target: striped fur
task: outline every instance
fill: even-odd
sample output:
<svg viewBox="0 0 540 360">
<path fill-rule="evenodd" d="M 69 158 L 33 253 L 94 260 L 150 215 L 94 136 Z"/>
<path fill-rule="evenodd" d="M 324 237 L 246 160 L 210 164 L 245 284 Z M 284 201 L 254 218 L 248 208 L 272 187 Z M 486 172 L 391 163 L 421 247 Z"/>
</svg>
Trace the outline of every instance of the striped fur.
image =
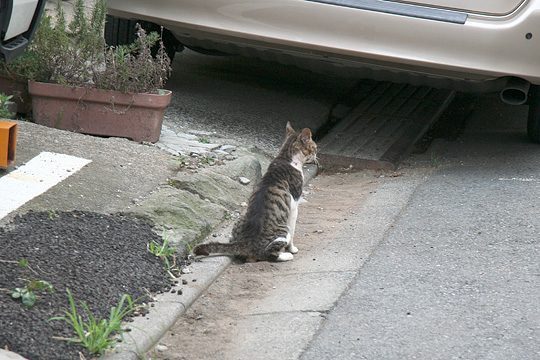
<svg viewBox="0 0 540 360">
<path fill-rule="evenodd" d="M 311 131 L 306 127 L 298 133 L 287 123 L 285 140 L 278 155 L 270 164 L 267 171 L 251 195 L 246 213 L 233 228 L 231 243 L 226 244 L 213 242 L 199 245 L 194 248 L 194 255 L 222 254 L 242 257 L 254 261 L 258 260 L 283 261 L 292 259 L 292 254 L 298 251 L 293 244 L 294 231 L 297 212 L 297 204 L 302 194 L 303 180 L 302 165 L 307 162 L 316 162 L 316 155 L 317 147 L 311 136 Z"/>
</svg>

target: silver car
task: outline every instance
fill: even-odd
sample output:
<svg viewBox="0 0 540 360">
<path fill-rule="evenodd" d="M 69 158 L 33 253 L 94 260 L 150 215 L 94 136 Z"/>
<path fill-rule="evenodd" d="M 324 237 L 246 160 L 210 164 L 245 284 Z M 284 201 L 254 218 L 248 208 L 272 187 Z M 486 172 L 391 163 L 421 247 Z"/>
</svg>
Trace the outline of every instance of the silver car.
<svg viewBox="0 0 540 360">
<path fill-rule="evenodd" d="M 418 0 L 414 1 L 368 0 L 159 0 L 152 1 L 134 0 L 109 0 L 109 20 L 107 24 L 107 39 L 111 44 L 126 43 L 132 36 L 134 22 L 141 21 L 149 28 L 162 26 L 166 29 L 165 40 L 171 55 L 183 46 L 200 51 L 244 55 L 296 65 L 318 71 L 341 73 L 351 76 L 479 92 L 500 91 L 503 101 L 513 104 L 530 103 L 528 134 L 533 141 L 540 142 L 540 0 Z"/>
</svg>

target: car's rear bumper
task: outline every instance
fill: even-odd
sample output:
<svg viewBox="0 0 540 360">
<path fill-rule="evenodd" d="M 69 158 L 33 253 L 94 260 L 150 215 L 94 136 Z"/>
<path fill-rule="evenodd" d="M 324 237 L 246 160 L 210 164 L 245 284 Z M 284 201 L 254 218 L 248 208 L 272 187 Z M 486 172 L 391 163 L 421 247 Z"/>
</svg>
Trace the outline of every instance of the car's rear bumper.
<svg viewBox="0 0 540 360">
<path fill-rule="evenodd" d="M 399 73 L 408 72 L 413 76 L 451 79 L 456 81 L 487 82 L 506 77 L 518 77 L 540 85 L 540 0 L 530 0 L 511 14 L 500 17 L 493 17 L 469 14 L 464 24 L 418 18 L 299 0 L 253 0 L 248 2 L 228 0 L 192 0 L 147 2 L 142 0 L 109 0 L 110 13 L 117 16 L 143 19 L 164 25 L 185 43 L 197 44 L 205 41 L 231 48 L 262 51 L 269 50 L 276 54 L 323 59 L 336 65 L 355 66 L 377 72 Z M 532 38 L 527 39 L 527 34 L 532 34 Z"/>
</svg>

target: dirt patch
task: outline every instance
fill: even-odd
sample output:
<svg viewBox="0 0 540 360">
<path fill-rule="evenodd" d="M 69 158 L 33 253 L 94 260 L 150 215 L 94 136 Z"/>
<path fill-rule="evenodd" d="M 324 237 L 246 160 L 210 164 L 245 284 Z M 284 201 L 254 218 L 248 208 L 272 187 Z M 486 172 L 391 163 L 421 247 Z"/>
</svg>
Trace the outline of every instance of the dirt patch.
<svg viewBox="0 0 540 360">
<path fill-rule="evenodd" d="M 94 314 L 102 318 L 108 318 L 111 307 L 116 305 L 124 293 L 147 302 L 146 292 L 157 292 L 169 290 L 170 284 L 161 261 L 146 251 L 147 243 L 153 240 L 162 241 L 154 232 L 148 222 L 122 214 L 106 215 L 87 212 L 69 212 L 31 212 L 17 217 L 5 228 L 0 228 L 0 289 L 0 347 L 9 349 L 29 359 L 79 359 L 79 351 L 89 357 L 82 347 L 59 340 L 52 337 L 72 337 L 72 332 L 61 321 L 47 321 L 54 316 L 63 315 L 63 311 L 68 305 L 65 289 L 70 289 L 75 299 L 85 301 Z M 11 297 L 11 290 L 25 285 L 27 280 L 45 280 L 54 286 L 54 293 L 38 292 L 38 299 L 33 307 L 27 308 Z M 17 262 L 25 258 L 29 266 L 20 266 Z"/>
<path fill-rule="evenodd" d="M 241 349 L 243 336 L 240 322 L 246 315 L 248 309 L 252 308 L 269 293 L 277 276 L 290 271 L 290 263 L 277 263 L 259 262 L 257 263 L 233 264 L 221 275 L 162 339 L 158 347 L 148 354 L 149 358 L 167 360 L 215 359 L 218 353 L 220 359 L 235 359 L 235 350 Z M 333 240 L 333 235 L 348 218 L 354 215 L 354 209 L 370 191 L 374 191 L 379 183 L 377 174 L 369 172 L 321 176 L 314 180 L 311 186 L 307 187 L 305 196 L 308 202 L 301 205 L 295 239 L 295 244 L 301 249 L 298 255 L 315 259 L 318 253 L 318 248 Z"/>
</svg>

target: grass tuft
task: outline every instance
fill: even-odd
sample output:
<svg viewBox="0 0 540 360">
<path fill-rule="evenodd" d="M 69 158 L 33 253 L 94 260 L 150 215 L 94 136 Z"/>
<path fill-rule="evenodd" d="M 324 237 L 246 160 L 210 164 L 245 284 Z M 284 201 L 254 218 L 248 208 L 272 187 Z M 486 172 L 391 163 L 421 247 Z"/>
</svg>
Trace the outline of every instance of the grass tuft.
<svg viewBox="0 0 540 360">
<path fill-rule="evenodd" d="M 155 240 L 147 244 L 147 248 L 150 253 L 162 260 L 168 272 L 171 273 L 171 271 L 175 269 L 176 265 L 176 249 L 169 244 L 168 238 L 164 235 L 162 244 L 157 243 Z"/>
<path fill-rule="evenodd" d="M 84 318 L 78 311 L 72 295 L 68 288 L 67 293 L 69 304 L 69 310 L 65 310 L 65 316 L 51 318 L 50 320 L 57 320 L 64 321 L 72 327 L 76 336 L 65 340 L 79 344 L 84 347 L 92 354 L 101 355 L 107 349 L 116 343 L 116 341 L 113 336 L 117 333 L 122 332 L 121 324 L 124 318 L 134 311 L 134 303 L 130 295 L 124 294 L 121 298 L 117 306 L 111 308 L 109 319 L 98 319 L 93 314 L 86 303 L 81 302 L 81 306 L 84 312 Z"/>
</svg>

